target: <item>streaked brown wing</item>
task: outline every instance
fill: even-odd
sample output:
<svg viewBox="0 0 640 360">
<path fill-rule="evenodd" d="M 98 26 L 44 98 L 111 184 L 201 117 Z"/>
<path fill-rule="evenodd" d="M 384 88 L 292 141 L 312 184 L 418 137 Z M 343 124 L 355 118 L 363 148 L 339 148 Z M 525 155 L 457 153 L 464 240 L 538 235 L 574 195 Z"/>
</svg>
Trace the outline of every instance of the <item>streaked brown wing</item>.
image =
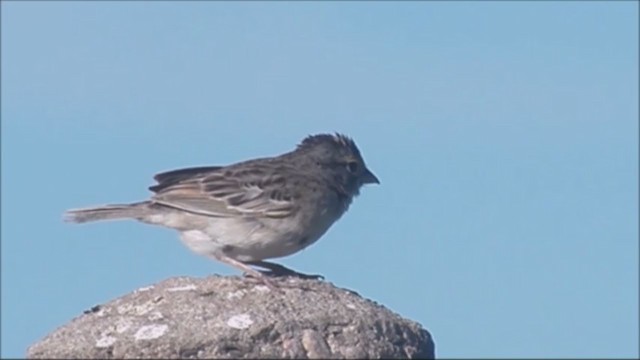
<svg viewBox="0 0 640 360">
<path fill-rule="evenodd" d="M 148 188 L 155 193 L 156 192 L 160 191 L 170 186 L 185 180 L 207 174 L 222 168 L 222 166 L 204 166 L 202 167 L 197 167 L 180 169 L 159 173 L 154 176 L 154 180 L 159 183 Z"/>
<path fill-rule="evenodd" d="M 244 167 L 233 168 L 226 168 L 223 172 L 218 168 L 201 168 L 178 170 L 171 176 L 162 175 L 159 180 L 165 180 L 152 188 L 156 193 L 153 197 L 154 201 L 169 206 L 191 212 L 213 217 L 246 216 L 260 216 L 276 218 L 288 216 L 295 212 L 297 208 L 293 202 L 295 194 L 290 193 L 285 186 L 286 182 L 283 176 L 268 173 L 266 169 L 257 167 L 248 168 Z"/>
</svg>

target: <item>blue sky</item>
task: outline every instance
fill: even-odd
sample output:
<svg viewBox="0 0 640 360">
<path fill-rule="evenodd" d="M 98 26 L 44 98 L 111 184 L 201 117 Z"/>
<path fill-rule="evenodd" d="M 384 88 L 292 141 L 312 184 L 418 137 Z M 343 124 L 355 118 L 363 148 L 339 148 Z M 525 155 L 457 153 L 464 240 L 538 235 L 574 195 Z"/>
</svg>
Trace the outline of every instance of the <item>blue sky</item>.
<svg viewBox="0 0 640 360">
<path fill-rule="evenodd" d="M 63 223 L 60 216 L 68 208 L 145 199 L 154 173 L 187 166 L 218 165 L 290 151 L 307 134 L 338 131 L 353 136 L 382 185 L 366 187 L 347 213 L 317 244 L 280 262 L 301 271 L 324 274 L 334 284 L 354 290 L 425 326 L 435 338 L 437 357 L 638 357 L 638 2 L 584 2 L 38 2 L 2 2 L 2 357 L 23 357 L 27 346 L 92 306 L 172 276 L 239 273 L 187 251 L 173 231 L 130 221 L 76 225 Z"/>
</svg>

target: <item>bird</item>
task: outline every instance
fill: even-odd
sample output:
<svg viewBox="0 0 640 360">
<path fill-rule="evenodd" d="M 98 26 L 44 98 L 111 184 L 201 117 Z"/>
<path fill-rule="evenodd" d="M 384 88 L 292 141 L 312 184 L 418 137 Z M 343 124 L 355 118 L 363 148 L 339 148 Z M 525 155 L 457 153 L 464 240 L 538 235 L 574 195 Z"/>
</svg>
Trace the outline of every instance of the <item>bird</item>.
<svg viewBox="0 0 640 360">
<path fill-rule="evenodd" d="M 220 262 L 242 271 L 248 276 L 256 278 L 271 288 L 276 286 L 268 279 L 274 276 L 295 276 L 311 278 L 323 278 L 318 275 L 306 275 L 267 260 L 291 255 L 315 243 L 349 208 L 354 198 L 359 195 L 361 187 L 367 184 L 380 184 L 378 178 L 370 171 L 353 139 L 341 133 L 324 133 L 306 136 L 293 150 L 276 156 L 252 159 L 223 166 L 206 166 L 185 168 L 158 173 L 153 177 L 156 183 L 148 188 L 154 194 L 144 201 L 67 210 L 64 215 L 65 222 L 82 223 L 97 221 L 133 219 L 148 224 L 161 226 L 177 230 L 184 245 L 195 253 Z"/>
</svg>

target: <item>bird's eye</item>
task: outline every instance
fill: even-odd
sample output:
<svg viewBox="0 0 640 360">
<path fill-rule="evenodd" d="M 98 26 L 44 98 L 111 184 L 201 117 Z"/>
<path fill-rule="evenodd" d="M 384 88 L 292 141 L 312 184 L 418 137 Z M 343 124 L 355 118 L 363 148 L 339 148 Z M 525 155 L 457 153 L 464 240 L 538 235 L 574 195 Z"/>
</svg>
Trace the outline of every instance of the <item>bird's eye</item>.
<svg viewBox="0 0 640 360">
<path fill-rule="evenodd" d="M 354 161 L 352 161 L 347 163 L 347 167 L 348 171 L 352 173 L 356 173 L 358 171 L 359 167 L 358 163 Z"/>
</svg>

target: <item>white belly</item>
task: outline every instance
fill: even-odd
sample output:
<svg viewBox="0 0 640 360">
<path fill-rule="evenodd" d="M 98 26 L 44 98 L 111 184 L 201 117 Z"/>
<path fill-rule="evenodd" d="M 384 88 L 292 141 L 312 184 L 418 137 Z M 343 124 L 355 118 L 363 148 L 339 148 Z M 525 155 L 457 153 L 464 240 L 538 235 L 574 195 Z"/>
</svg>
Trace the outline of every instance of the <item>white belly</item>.
<svg viewBox="0 0 640 360">
<path fill-rule="evenodd" d="M 256 261 L 287 256 L 299 251 L 310 245 L 319 239 L 337 219 L 334 212 L 325 211 L 314 216 L 314 221 L 304 221 L 300 219 L 268 219 L 254 220 L 243 218 L 212 218 L 205 230 L 183 230 L 181 238 L 184 244 L 194 252 L 204 256 L 212 257 L 215 252 L 222 252 L 226 255 L 241 261 Z"/>
</svg>

